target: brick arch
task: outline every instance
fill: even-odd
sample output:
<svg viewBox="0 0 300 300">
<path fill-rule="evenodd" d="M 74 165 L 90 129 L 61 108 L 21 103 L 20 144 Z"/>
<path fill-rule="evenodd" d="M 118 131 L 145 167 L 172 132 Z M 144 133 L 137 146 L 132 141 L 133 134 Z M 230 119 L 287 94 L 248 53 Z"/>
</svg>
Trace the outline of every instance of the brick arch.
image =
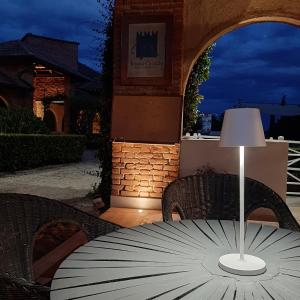
<svg viewBox="0 0 300 300">
<path fill-rule="evenodd" d="M 95 134 L 99 134 L 101 131 L 101 118 L 99 113 L 97 113 L 99 112 L 95 113 L 92 121 L 92 133 Z"/>
<path fill-rule="evenodd" d="M 206 48 L 223 35 L 229 32 L 249 24 L 264 22 L 276 22 L 287 23 L 293 25 L 300 26 L 300 2 L 296 0 L 275 0 L 271 1 L 255 0 L 233 0 L 229 2 L 225 0 L 214 1 L 208 0 L 201 1 L 195 0 L 191 0 L 185 3 L 184 9 L 185 21 L 183 33 L 184 44 L 183 65 L 183 83 L 182 87 L 184 92 L 189 75 L 194 64 L 197 59 L 203 52 Z"/>
<path fill-rule="evenodd" d="M 1 96 L 0 97 L 0 107 L 3 107 L 8 108 L 9 106 L 7 101 Z"/>
<path fill-rule="evenodd" d="M 187 79 L 194 63 L 206 47 L 222 35 L 242 26 L 253 23 L 271 21 L 283 22 L 291 24 L 300 25 L 300 0 L 294 0 L 158 0 L 116 0 L 114 11 L 114 46 L 112 120 L 111 137 L 113 141 L 112 178 L 112 205 L 143 208 L 160 208 L 160 198 L 164 188 L 167 184 L 178 176 L 180 161 L 180 148 L 182 120 L 183 102 L 183 97 Z M 166 58 L 172 62 L 165 64 L 165 75 L 155 80 L 146 74 L 143 78 L 136 78 L 125 73 L 128 66 L 128 38 L 129 24 L 148 23 L 162 22 L 171 28 L 167 37 L 170 50 L 166 46 L 165 53 L 171 54 Z M 171 77 L 169 82 L 165 83 L 166 76 L 170 71 Z"/>
<path fill-rule="evenodd" d="M 57 117 L 54 111 L 50 109 L 49 109 L 44 113 L 44 117 L 43 119 L 46 123 L 48 127 L 51 131 L 56 131 L 58 127 L 58 124 Z"/>
</svg>

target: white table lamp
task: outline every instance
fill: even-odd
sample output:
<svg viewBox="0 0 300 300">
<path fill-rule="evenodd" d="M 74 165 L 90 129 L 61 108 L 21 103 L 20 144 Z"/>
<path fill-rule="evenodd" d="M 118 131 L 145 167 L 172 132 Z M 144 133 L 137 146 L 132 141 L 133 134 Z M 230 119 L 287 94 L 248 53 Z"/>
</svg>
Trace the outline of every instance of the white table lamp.
<svg viewBox="0 0 300 300">
<path fill-rule="evenodd" d="M 258 275 L 264 273 L 266 270 L 266 265 L 263 260 L 255 256 L 249 255 L 244 253 L 244 174 L 244 147 L 259 147 L 266 146 L 263 128 L 259 110 L 254 108 L 240 108 L 236 109 L 232 109 L 226 110 L 223 123 L 220 140 L 220 147 L 240 147 L 240 172 L 239 176 L 240 182 L 239 181 L 240 201 L 240 253 L 227 254 L 220 257 L 219 262 L 220 268 L 227 272 L 239 275 Z"/>
</svg>

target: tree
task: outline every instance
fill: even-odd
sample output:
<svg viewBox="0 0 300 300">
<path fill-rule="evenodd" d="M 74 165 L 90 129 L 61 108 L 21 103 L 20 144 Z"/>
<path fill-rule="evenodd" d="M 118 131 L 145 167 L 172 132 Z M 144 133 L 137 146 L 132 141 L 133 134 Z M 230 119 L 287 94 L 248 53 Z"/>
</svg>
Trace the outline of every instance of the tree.
<svg viewBox="0 0 300 300">
<path fill-rule="evenodd" d="M 98 152 L 98 156 L 100 163 L 100 176 L 101 178 L 100 183 L 96 190 L 102 198 L 106 208 L 108 208 L 110 204 L 111 184 L 112 160 L 112 143 L 110 139 L 111 120 L 112 110 L 113 79 L 113 14 L 114 0 L 97 0 L 101 7 L 100 14 L 100 28 L 95 30 L 100 35 L 100 44 L 99 48 L 102 49 L 103 38 L 105 38 L 104 46 L 102 54 L 100 57 L 100 65 L 102 65 L 102 76 L 103 86 L 102 95 L 99 109 L 101 117 L 100 121 L 101 131 L 101 138 Z"/>
<path fill-rule="evenodd" d="M 211 53 L 214 47 L 214 44 L 207 48 L 204 52 L 198 59 L 193 67 L 192 71 L 189 77 L 185 93 L 184 100 L 184 106 L 183 129 L 184 133 L 191 131 L 195 123 L 197 122 L 199 115 L 197 106 L 202 101 L 204 97 L 199 93 L 199 87 L 201 84 L 209 79 L 210 68 L 211 64 Z"/>
</svg>

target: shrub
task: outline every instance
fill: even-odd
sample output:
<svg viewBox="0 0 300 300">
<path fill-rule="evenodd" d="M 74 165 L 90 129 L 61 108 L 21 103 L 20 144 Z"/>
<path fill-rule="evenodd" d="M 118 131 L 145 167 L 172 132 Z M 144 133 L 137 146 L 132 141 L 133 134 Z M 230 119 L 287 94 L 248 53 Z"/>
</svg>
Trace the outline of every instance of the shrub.
<svg viewBox="0 0 300 300">
<path fill-rule="evenodd" d="M 35 116 L 33 112 L 27 109 L 12 109 L 0 108 L 0 133 L 11 133 L 34 134 L 48 134 L 51 133 L 43 121 Z"/>
<path fill-rule="evenodd" d="M 103 142 L 103 138 L 102 135 L 98 134 L 88 134 L 90 135 L 86 135 L 87 140 L 86 144 L 86 148 L 92 150 L 98 150 L 100 146 L 101 147 Z"/>
<path fill-rule="evenodd" d="M 11 171 L 34 168 L 36 167 L 48 165 L 76 162 L 80 160 L 85 147 L 86 139 L 84 136 L 74 135 L 57 135 L 25 134 L 0 134 L 0 171 Z"/>
</svg>

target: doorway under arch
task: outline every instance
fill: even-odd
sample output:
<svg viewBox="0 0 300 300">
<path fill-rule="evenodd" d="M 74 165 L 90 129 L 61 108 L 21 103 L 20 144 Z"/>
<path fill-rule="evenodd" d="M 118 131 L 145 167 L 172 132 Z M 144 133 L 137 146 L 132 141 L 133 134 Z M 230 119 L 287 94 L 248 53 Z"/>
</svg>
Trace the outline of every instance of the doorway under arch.
<svg viewBox="0 0 300 300">
<path fill-rule="evenodd" d="M 45 115 L 44 113 L 44 117 L 43 119 L 47 127 L 48 127 L 51 132 L 55 132 L 57 127 L 56 122 L 57 124 L 56 119 L 56 117 L 54 113 L 50 110 L 46 110 Z"/>
</svg>

